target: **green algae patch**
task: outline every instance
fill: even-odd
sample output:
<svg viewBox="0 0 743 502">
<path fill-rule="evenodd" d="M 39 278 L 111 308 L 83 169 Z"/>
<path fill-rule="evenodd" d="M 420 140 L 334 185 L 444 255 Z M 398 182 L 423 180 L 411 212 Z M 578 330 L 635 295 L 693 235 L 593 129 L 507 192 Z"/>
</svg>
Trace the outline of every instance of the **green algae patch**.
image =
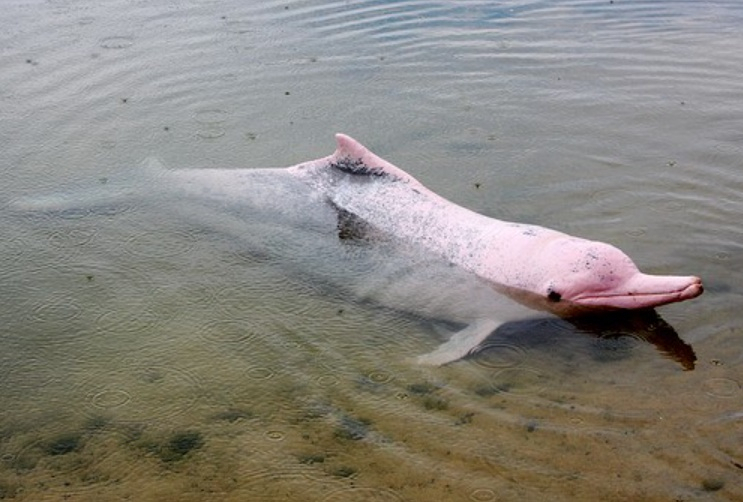
<svg viewBox="0 0 743 502">
<path fill-rule="evenodd" d="M 62 434 L 51 440 L 44 445 L 44 452 L 48 455 L 53 456 L 64 455 L 78 450 L 82 447 L 83 439 L 82 434 L 72 432 L 74 433 L 68 433 Z"/>
<path fill-rule="evenodd" d="M 186 431 L 173 434 L 160 451 L 160 456 L 163 461 L 176 461 L 181 459 L 189 453 L 194 450 L 202 447 L 204 443 L 203 437 L 201 433 L 197 431 Z"/>
<path fill-rule="evenodd" d="M 164 440 L 159 440 L 151 438 L 141 438 L 137 440 L 136 445 L 167 463 L 180 461 L 190 453 L 195 450 L 201 448 L 204 444 L 204 439 L 202 433 L 195 431 L 182 431 L 174 433 Z"/>
</svg>

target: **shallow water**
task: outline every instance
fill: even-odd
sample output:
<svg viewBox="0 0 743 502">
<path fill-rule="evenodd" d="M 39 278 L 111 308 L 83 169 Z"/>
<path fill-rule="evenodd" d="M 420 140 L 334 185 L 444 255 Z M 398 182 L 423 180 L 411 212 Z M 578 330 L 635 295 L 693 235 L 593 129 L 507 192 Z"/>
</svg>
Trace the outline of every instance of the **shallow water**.
<svg viewBox="0 0 743 502">
<path fill-rule="evenodd" d="M 0 320 L 0 498 L 19 500 L 293 500 L 342 501 L 461 500 L 740 500 L 743 496 L 743 380 L 740 325 L 742 134 L 743 6 L 733 1 L 398 1 L 9 1 L 0 17 L 0 233 Z M 285 166 L 331 153 L 334 132 L 345 131 L 454 202 L 491 216 L 546 226 L 619 246 L 647 272 L 701 275 L 707 292 L 695 301 L 659 308 L 660 317 L 636 329 L 625 318 L 583 327 L 549 319 L 504 327 L 474 357 L 443 368 L 419 368 L 407 359 L 432 350 L 453 326 L 351 297 L 320 273 L 337 265 L 307 243 L 312 233 L 263 221 L 235 222 L 190 205 L 166 207 L 152 189 L 126 202 L 65 211 L 20 213 L 10 209 L 22 197 L 100 189 L 141 172 L 143 162 L 154 157 L 170 168 Z M 361 282 L 380 263 L 349 261 L 341 271 Z M 423 294 L 436 296 L 438 284 L 422 283 Z"/>
</svg>

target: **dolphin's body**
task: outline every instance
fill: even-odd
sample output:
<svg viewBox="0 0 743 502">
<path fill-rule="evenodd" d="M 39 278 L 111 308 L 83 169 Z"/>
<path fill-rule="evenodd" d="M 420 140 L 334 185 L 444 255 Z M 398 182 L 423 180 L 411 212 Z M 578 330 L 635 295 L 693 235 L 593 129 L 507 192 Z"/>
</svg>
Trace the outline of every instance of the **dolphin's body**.
<svg viewBox="0 0 743 502">
<path fill-rule="evenodd" d="M 240 235 L 241 216 L 248 207 L 254 222 L 265 218 L 282 218 L 315 240 L 324 252 L 347 258 L 342 239 L 360 237 L 384 247 L 388 243 L 408 254 L 407 268 L 398 260 L 377 262 L 377 273 L 353 284 L 353 294 L 395 308 L 468 325 L 433 352 L 418 358 L 419 363 L 439 365 L 455 361 L 469 354 L 503 323 L 534 317 L 545 311 L 564 318 L 606 310 L 650 308 L 696 297 L 704 291 L 699 277 L 657 276 L 642 274 L 628 256 L 609 244 L 581 239 L 542 227 L 501 221 L 470 211 L 435 194 L 405 172 L 377 156 L 348 136 L 337 134 L 337 150 L 330 156 L 281 169 L 239 169 L 163 170 L 153 182 L 163 186 L 163 193 L 205 201 L 206 206 L 226 213 L 219 221 L 224 230 Z M 322 270 L 333 276 L 333 264 Z M 418 268 L 414 273 L 409 272 L 410 262 Z"/>
<path fill-rule="evenodd" d="M 418 290 L 412 285 L 383 281 L 385 287 L 369 285 L 375 300 L 405 308 L 409 295 L 417 295 L 417 309 L 433 313 L 449 312 L 450 319 L 470 324 L 431 354 L 419 357 L 419 362 L 440 365 L 462 358 L 475 348 L 502 323 L 528 317 L 536 311 L 546 311 L 564 318 L 604 310 L 651 308 L 696 297 L 703 291 L 700 279 L 692 276 L 654 276 L 641 273 L 629 257 L 611 245 L 582 239 L 542 227 L 501 221 L 470 211 L 435 194 L 407 173 L 377 156 L 348 136 L 337 134 L 337 151 L 332 155 L 271 173 L 289 179 L 283 183 L 304 183 L 312 189 L 307 196 L 337 212 L 341 235 L 361 231 L 388 238 L 407 246 L 410 251 L 431 255 L 476 277 L 479 283 L 470 282 L 470 296 L 447 306 L 440 303 L 453 301 L 449 295 Z M 256 200 L 256 171 L 213 170 L 175 173 L 179 181 L 202 196 L 239 201 L 249 191 Z M 268 187 L 263 187 L 267 204 L 274 203 L 276 212 L 287 211 L 286 204 L 307 204 L 306 200 L 277 200 Z M 425 287 L 436 287 L 434 282 Z"/>
</svg>

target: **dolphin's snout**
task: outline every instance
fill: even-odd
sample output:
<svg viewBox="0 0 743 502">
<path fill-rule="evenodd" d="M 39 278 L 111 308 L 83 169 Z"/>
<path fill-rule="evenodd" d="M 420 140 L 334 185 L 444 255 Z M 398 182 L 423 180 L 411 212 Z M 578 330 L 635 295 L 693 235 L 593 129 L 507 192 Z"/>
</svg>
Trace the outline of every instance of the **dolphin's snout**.
<svg viewBox="0 0 743 502">
<path fill-rule="evenodd" d="M 574 302 L 585 307 L 602 309 L 611 308 L 627 309 L 650 308 L 694 298 L 702 294 L 704 289 L 700 278 L 695 276 L 660 276 L 638 273 L 634 277 L 615 288 L 603 291 L 599 294 L 583 295 Z"/>
<path fill-rule="evenodd" d="M 683 291 L 682 300 L 691 299 L 696 297 L 700 295 L 704 292 L 704 287 L 701 278 L 694 276 L 690 277 L 691 282 L 687 288 Z"/>
<path fill-rule="evenodd" d="M 633 285 L 632 292 L 633 296 L 637 296 L 640 303 L 646 304 L 646 306 L 659 306 L 664 304 L 678 302 L 694 298 L 702 294 L 704 289 L 701 279 L 696 276 L 655 276 L 642 274 L 637 282 Z"/>
</svg>

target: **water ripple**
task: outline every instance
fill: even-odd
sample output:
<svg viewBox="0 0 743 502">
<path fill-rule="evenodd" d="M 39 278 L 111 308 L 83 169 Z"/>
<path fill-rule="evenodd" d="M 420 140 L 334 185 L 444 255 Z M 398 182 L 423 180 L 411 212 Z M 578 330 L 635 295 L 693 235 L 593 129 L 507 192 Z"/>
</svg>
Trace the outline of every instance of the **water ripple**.
<svg viewBox="0 0 743 502">
<path fill-rule="evenodd" d="M 429 500 L 444 495 L 465 500 L 741 498 L 741 376 L 733 368 L 740 263 L 740 27 L 743 17 L 739 2 L 495 1 L 11 1 L 0 24 L 1 168 L 8 186 L 0 207 L 28 187 L 54 189 L 65 178 L 94 177 L 138 165 L 153 150 L 182 166 L 278 166 L 325 154 L 330 131 L 349 130 L 444 195 L 491 215 L 543 224 L 626 247 L 639 265 L 661 274 L 688 269 L 705 277 L 710 295 L 683 307 L 669 306 L 662 311 L 679 331 L 671 345 L 667 329 L 548 322 L 520 334 L 508 329 L 478 349 L 472 362 L 422 369 L 401 362 L 431 344 L 430 323 L 353 299 L 347 290 L 313 282 L 272 257 L 273 252 L 320 264 L 303 239 L 282 236 L 256 256 L 234 253 L 229 263 L 208 252 L 219 245 L 214 234 L 152 230 L 161 214 L 133 214 L 129 205 L 24 217 L 22 230 L 1 225 L 3 432 L 10 422 L 26 424 L 25 437 L 5 437 L 0 445 L 0 468 L 19 478 L 26 499 L 105 498 L 120 489 L 146 500 L 152 491 L 185 488 L 184 496 L 255 500 Z M 145 456 L 130 449 L 145 429 L 197 423 L 209 399 L 229 406 L 204 449 L 161 472 L 150 449 Z M 646 340 L 691 370 L 695 353 L 684 340 L 692 340 L 708 362 L 710 350 L 732 364 L 691 372 L 642 356 Z M 37 412 L 56 416 L 77 406 L 87 423 L 101 425 L 41 430 L 34 421 Z M 169 344 L 149 361 L 119 358 L 132 344 Z M 147 219 L 147 231 L 121 227 L 117 215 Z M 337 270 L 347 263 L 326 258 Z"/>
<path fill-rule="evenodd" d="M 477 502 L 494 502 L 498 500 L 495 491 L 491 489 L 484 488 L 480 488 L 471 492 L 469 496 L 470 500 Z"/>
<path fill-rule="evenodd" d="M 493 376 L 493 388 L 500 392 L 521 396 L 536 395 L 544 391 L 548 384 L 547 380 L 548 376 L 540 370 L 529 368 L 507 368 L 497 372 Z"/>
<path fill-rule="evenodd" d="M 474 358 L 475 363 L 484 367 L 493 369 L 500 368 L 509 368 L 522 365 L 528 356 L 525 348 L 517 345 L 493 342 L 494 343 L 486 343 L 476 348 L 472 354 Z"/>
<path fill-rule="evenodd" d="M 321 500 L 330 492 L 344 485 L 339 481 L 319 476 L 311 466 L 305 467 L 300 466 L 293 469 L 282 467 L 257 470 L 242 473 L 240 477 L 240 487 L 233 493 L 243 494 L 251 500 L 271 502 L 281 498 L 292 500 L 297 499 Z"/>
<path fill-rule="evenodd" d="M 13 313 L 13 317 L 7 320 L 11 336 L 33 337 L 45 345 L 55 345 L 76 339 L 95 325 L 110 329 L 128 325 L 132 327 L 151 325 L 157 320 L 157 316 L 146 308 L 155 287 L 147 277 L 136 272 L 97 264 L 60 264 L 56 266 L 47 266 L 26 270 L 19 269 L 4 278 L 5 290 L 21 302 Z"/>
<path fill-rule="evenodd" d="M 719 377 L 705 380 L 703 384 L 703 390 L 707 395 L 718 398 L 730 398 L 743 396 L 742 388 L 740 382 L 733 379 Z"/>
<path fill-rule="evenodd" d="M 335 491 L 323 498 L 323 502 L 363 501 L 366 502 L 401 502 L 405 499 L 397 492 L 387 489 L 356 487 Z"/>
<path fill-rule="evenodd" d="M 220 345 L 225 344 L 241 344 L 253 340 L 256 336 L 254 329 L 250 326 L 242 322 L 228 321 L 213 322 L 203 326 L 199 331 L 200 336 L 209 342 L 216 343 Z"/>
<path fill-rule="evenodd" d="M 199 379 L 188 371 L 175 367 L 151 365 L 134 362 L 130 366 L 117 367 L 107 371 L 101 371 L 91 376 L 77 388 L 76 393 L 83 404 L 81 411 L 90 417 L 95 417 L 104 412 L 108 419 L 117 423 L 161 422 L 185 413 L 195 405 L 203 396 Z"/>
<path fill-rule="evenodd" d="M 116 50 L 121 49 L 125 49 L 130 47 L 135 43 L 134 37 L 130 36 L 110 36 L 104 38 L 100 40 L 99 44 L 101 48 L 108 49 L 112 49 Z"/>
<path fill-rule="evenodd" d="M 271 369 L 266 367 L 257 366 L 248 369 L 245 373 L 248 378 L 256 380 L 266 380 L 271 378 L 275 375 L 275 371 Z"/>
<path fill-rule="evenodd" d="M 121 471 L 120 464 L 128 462 L 126 450 L 119 447 L 118 443 L 109 441 L 109 434 L 105 431 L 97 431 L 93 428 L 89 428 L 52 431 L 46 431 L 46 438 L 27 444 L 18 451 L 6 453 L 4 463 L 12 467 L 22 478 L 44 486 L 44 490 L 52 492 L 55 499 L 89 493 L 143 476 L 144 465 L 134 466 Z"/>
<path fill-rule="evenodd" d="M 713 491 L 724 490 L 725 495 L 731 500 L 736 500 L 743 496 L 743 489 L 737 481 L 740 477 L 743 466 L 743 450 L 741 446 L 743 438 L 743 418 L 740 411 L 715 420 L 707 421 L 695 429 L 699 436 L 695 447 L 701 454 L 700 463 L 705 466 L 698 476 L 700 487 L 707 491 Z M 678 456 L 683 458 L 683 452 L 678 452 Z"/>
<path fill-rule="evenodd" d="M 171 258 L 180 255 L 187 254 L 194 245 L 196 238 L 192 233 L 181 231 L 144 231 L 131 236 L 123 246 L 126 251 L 138 256 L 148 258 Z"/>
</svg>

